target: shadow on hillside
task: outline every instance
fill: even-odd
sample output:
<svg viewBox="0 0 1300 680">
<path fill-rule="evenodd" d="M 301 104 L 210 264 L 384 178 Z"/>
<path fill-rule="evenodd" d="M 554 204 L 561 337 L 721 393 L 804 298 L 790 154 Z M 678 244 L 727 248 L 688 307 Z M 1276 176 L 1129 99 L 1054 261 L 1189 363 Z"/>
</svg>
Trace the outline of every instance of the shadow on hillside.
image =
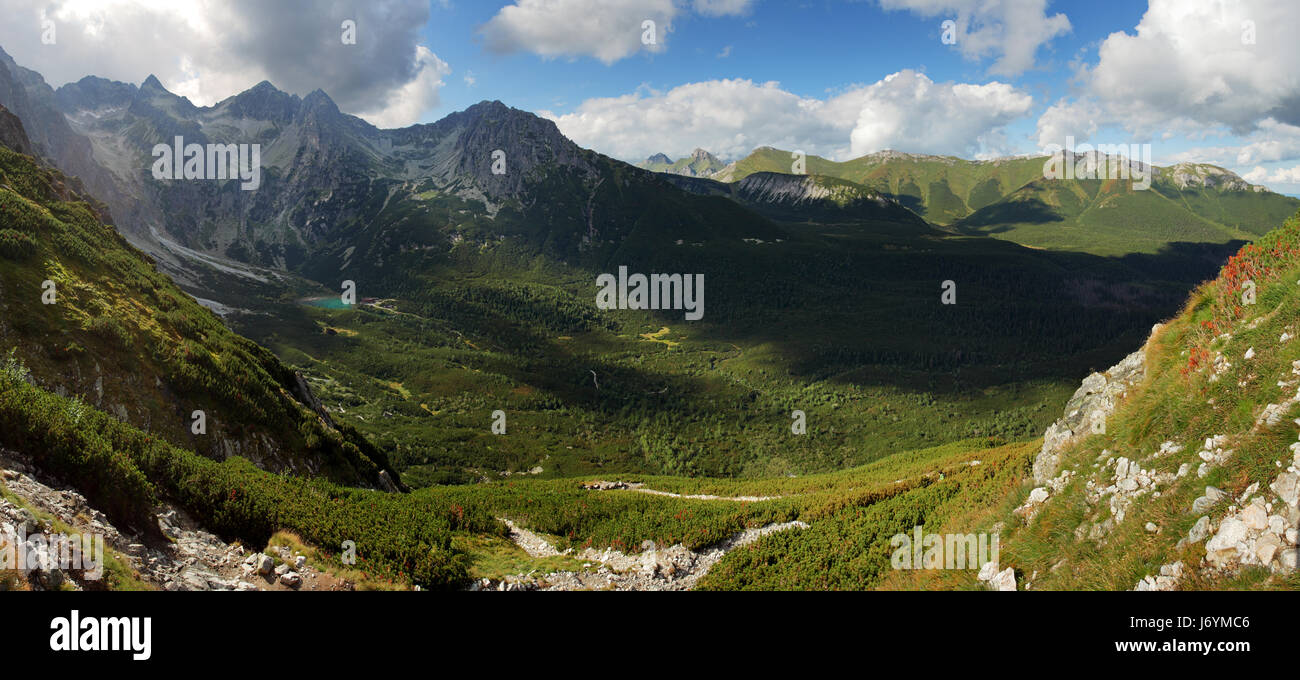
<svg viewBox="0 0 1300 680">
<path fill-rule="evenodd" d="M 915 196 L 903 194 L 896 194 L 880 192 L 885 196 L 894 200 L 918 215 L 924 217 L 926 212 L 926 207 L 920 196 Z"/>
<path fill-rule="evenodd" d="M 1077 381 L 1094 371 L 1107 369 L 1143 344 L 1153 324 L 1174 316 L 1198 283 L 1215 276 L 1223 263 L 1244 244 L 1170 243 L 1156 253 L 1109 257 L 1073 252 L 1033 250 L 1005 241 L 944 239 L 946 248 L 849 253 L 841 240 L 836 255 L 786 253 L 744 268 L 728 260 L 710 276 L 709 311 L 695 338 L 743 345 L 770 345 L 790 379 L 865 384 L 939 393 L 958 392 L 1033 379 Z M 957 305 L 941 304 L 943 281 L 956 282 Z M 797 272 L 807 277 L 802 285 L 791 285 L 785 276 Z M 661 314 L 664 325 L 682 324 L 680 315 Z M 746 271 L 764 272 L 751 278 Z"/>
<path fill-rule="evenodd" d="M 985 233 L 1000 233 L 1011 230 L 1013 224 L 1044 224 L 1065 221 L 1051 206 L 1038 199 L 999 203 L 979 209 L 959 222 L 960 226 L 972 232 Z"/>
</svg>

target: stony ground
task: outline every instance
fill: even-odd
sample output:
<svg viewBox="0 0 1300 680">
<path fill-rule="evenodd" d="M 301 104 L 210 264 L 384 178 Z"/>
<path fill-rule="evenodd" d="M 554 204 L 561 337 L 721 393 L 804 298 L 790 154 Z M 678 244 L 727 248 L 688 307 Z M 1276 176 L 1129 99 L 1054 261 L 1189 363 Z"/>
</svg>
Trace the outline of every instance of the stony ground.
<svg viewBox="0 0 1300 680">
<path fill-rule="evenodd" d="M 90 506 L 81 494 L 37 473 L 29 459 L 16 452 L 0 449 L 0 483 L 33 509 L 52 516 L 80 535 L 102 535 L 105 546 L 119 553 L 145 583 L 163 590 L 332 590 L 351 589 L 351 584 L 317 570 L 285 548 L 270 556 L 249 552 L 241 545 L 227 543 L 202 529 L 180 509 L 166 505 L 157 508 L 154 516 L 163 535 L 170 539 L 161 545 L 152 544 L 139 533 L 112 525 L 105 516 Z M 51 523 L 40 519 L 30 510 L 0 498 L 0 548 L 16 545 L 21 536 L 28 550 L 47 556 L 50 542 L 60 540 Z M 101 585 L 83 570 L 63 570 L 52 564 L 47 568 L 34 568 L 19 576 L 18 587 L 40 591 L 60 588 L 95 589 Z"/>
<path fill-rule="evenodd" d="M 808 528 L 806 523 L 795 521 L 746 530 L 735 535 L 719 544 L 697 552 L 679 544 L 667 547 L 659 547 L 648 541 L 642 545 L 642 553 L 630 555 L 611 549 L 598 550 L 589 548 L 573 556 L 584 562 L 584 571 L 563 571 L 544 574 L 519 574 L 500 580 L 484 579 L 472 585 L 471 590 L 479 591 L 558 590 L 680 591 L 692 589 L 727 552 L 754 542 L 769 534 L 786 530 Z M 511 529 L 510 539 L 532 556 L 543 557 L 562 554 L 542 538 L 503 519 Z"/>
<path fill-rule="evenodd" d="M 1066 408 L 1067 415 L 1049 429 L 1033 468 L 1038 485 L 1015 513 L 1027 523 L 1077 474 L 1087 477 L 1084 500 L 1092 512 L 1075 531 L 1075 539 L 1104 543 L 1116 526 L 1126 520 L 1144 522 L 1138 514 L 1142 497 L 1157 497 L 1176 484 L 1191 484 L 1236 457 L 1234 443 L 1263 429 L 1276 427 L 1300 400 L 1300 361 L 1294 361 L 1288 374 L 1279 377 L 1278 387 L 1297 390 L 1278 403 L 1265 405 L 1250 432 L 1232 436 L 1223 433 L 1197 443 L 1164 442 L 1159 450 L 1134 460 L 1104 451 L 1090 469 L 1063 470 L 1055 478 L 1061 452 L 1073 441 L 1092 430 L 1089 423 L 1102 423 L 1115 409 L 1117 400 L 1141 377 L 1145 368 L 1142 353 L 1138 351 L 1105 374 L 1090 375 Z M 1230 578 L 1248 567 L 1262 567 L 1282 576 L 1296 572 L 1300 519 L 1300 440 L 1272 461 L 1278 472 L 1266 487 L 1254 483 L 1236 498 L 1211 485 L 1186 510 L 1199 518 L 1177 547 L 1204 542 L 1206 554 L 1200 564 L 1185 564 L 1181 561 L 1162 565 L 1156 574 L 1148 574 L 1135 585 L 1135 591 L 1175 590 L 1194 572 L 1217 578 Z M 1143 467 L 1154 460 L 1183 451 L 1188 446 L 1199 447 L 1197 468 L 1186 462 L 1175 472 L 1156 473 Z M 1213 363 L 1211 382 L 1223 374 L 1231 364 L 1220 354 Z M 1147 520 L 1143 526 L 1148 533 L 1159 533 L 1159 527 Z M 1252 346 L 1241 360 L 1249 361 L 1256 355 Z M 1282 334 L 1279 343 L 1290 341 L 1290 332 Z"/>
</svg>

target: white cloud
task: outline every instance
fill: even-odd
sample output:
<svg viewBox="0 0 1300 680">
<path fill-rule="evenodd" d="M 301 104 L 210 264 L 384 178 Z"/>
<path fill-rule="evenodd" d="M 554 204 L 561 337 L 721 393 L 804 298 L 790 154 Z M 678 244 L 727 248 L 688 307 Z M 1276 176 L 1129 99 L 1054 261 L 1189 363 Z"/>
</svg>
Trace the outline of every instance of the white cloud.
<svg viewBox="0 0 1300 680">
<path fill-rule="evenodd" d="M 1256 164 L 1292 160 L 1300 157 L 1300 127 L 1280 123 L 1270 118 L 1260 122 L 1257 130 L 1242 139 L 1243 144 L 1234 145 L 1198 147 L 1173 155 L 1174 161 L 1195 161 L 1216 163 L 1227 166 L 1246 166 Z"/>
<path fill-rule="evenodd" d="M 318 88 L 327 92 L 345 111 L 364 111 L 377 121 L 414 123 L 422 112 L 417 107 L 435 105 L 446 64 L 420 45 L 420 32 L 429 19 L 429 4 L 421 0 L 375 0 L 366 3 L 322 2 L 314 0 L 225 0 L 52 0 L 45 4 L 25 0 L 0 0 L 0 44 L 22 65 L 40 72 L 54 87 L 91 75 L 138 84 L 152 73 L 169 89 L 201 105 L 212 104 L 266 79 L 288 92 L 304 95 Z M 56 44 L 41 45 L 40 21 L 43 16 L 55 21 Z M 343 45 L 341 24 L 345 18 L 356 21 L 356 45 Z"/>
<path fill-rule="evenodd" d="M 1175 133 L 1194 134 L 1218 127 L 1252 139 L 1247 145 L 1234 149 L 1237 164 L 1297 158 L 1300 150 L 1293 140 L 1272 141 L 1269 134 L 1293 135 L 1300 123 L 1300 82 L 1294 68 L 1300 61 L 1300 44 L 1291 32 L 1300 19 L 1300 3 L 1262 0 L 1223 0 L 1215 2 L 1190 2 L 1179 0 L 1152 0 L 1134 32 L 1116 32 L 1107 37 L 1098 48 L 1096 64 L 1082 66 L 1077 74 L 1082 88 L 1078 97 L 1056 103 L 1039 121 L 1039 141 L 1070 131 L 1081 141 L 1102 126 L 1116 126 L 1154 137 L 1167 137 Z"/>
<path fill-rule="evenodd" d="M 679 10 L 672 0 L 516 0 L 515 4 L 505 6 L 479 30 L 488 49 L 500 53 L 527 51 L 548 58 L 591 56 L 609 64 L 642 51 L 658 52 L 664 48 L 667 35 Z M 654 21 L 654 44 L 643 43 L 644 21 Z"/>
<path fill-rule="evenodd" d="M 438 106 L 440 89 L 444 84 L 442 77 L 451 74 L 450 66 L 421 44 L 416 50 L 417 77 L 391 93 L 376 107 L 356 112 L 357 115 L 379 128 L 396 128 L 408 126 L 420 120 L 422 114 Z"/>
<path fill-rule="evenodd" d="M 1058 36 L 1070 32 L 1072 27 L 1067 16 L 1061 13 L 1048 16 L 1046 12 L 1047 0 L 879 0 L 884 10 L 908 10 L 928 19 L 936 18 L 951 19 L 956 25 L 956 47 L 966 58 L 975 59 L 997 56 L 988 71 L 994 75 L 1015 76 L 1033 67 L 1038 49 Z"/>
<path fill-rule="evenodd" d="M 1010 122 L 1027 114 L 1032 106 L 1032 97 L 1005 83 L 993 82 L 983 85 L 960 83 L 935 83 L 923 74 L 904 70 L 863 89 L 844 96 L 859 100 L 860 111 L 851 136 L 851 150 L 854 157 L 889 147 L 920 153 L 988 156 L 998 154 L 1004 142 L 1001 131 Z"/>
<path fill-rule="evenodd" d="M 1040 150 L 1052 145 L 1065 146 L 1067 137 L 1073 137 L 1081 144 L 1096 134 L 1104 117 L 1096 103 L 1090 100 L 1080 101 L 1061 100 L 1054 104 L 1041 114 L 1037 122 L 1037 142 Z"/>
<path fill-rule="evenodd" d="M 1256 184 L 1264 184 L 1274 190 L 1278 190 L 1280 185 L 1290 185 L 1290 189 L 1300 188 L 1300 165 L 1288 168 L 1277 168 L 1271 171 L 1261 166 L 1256 166 L 1251 170 L 1240 175 L 1247 181 Z"/>
<path fill-rule="evenodd" d="M 716 80 L 681 85 L 665 92 L 646 90 L 618 97 L 589 99 L 570 114 L 542 114 L 555 120 L 561 131 L 579 144 L 631 162 L 659 152 L 682 157 L 698 146 L 725 157 L 740 158 L 760 146 L 773 146 L 843 160 L 886 148 L 926 153 L 984 156 L 999 151 L 1002 127 L 1030 111 L 1032 97 L 1004 83 L 973 84 L 937 83 L 914 71 L 901 71 L 871 85 L 856 87 L 826 99 L 802 97 L 782 89 L 777 82 L 759 83 L 744 79 Z"/>
</svg>

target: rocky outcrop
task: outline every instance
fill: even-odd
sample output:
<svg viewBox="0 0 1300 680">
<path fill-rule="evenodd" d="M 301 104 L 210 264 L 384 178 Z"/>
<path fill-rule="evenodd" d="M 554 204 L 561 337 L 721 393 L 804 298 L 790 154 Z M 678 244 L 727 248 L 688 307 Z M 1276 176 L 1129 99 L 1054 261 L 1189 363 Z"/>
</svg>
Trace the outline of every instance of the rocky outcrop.
<svg viewBox="0 0 1300 680">
<path fill-rule="evenodd" d="M 293 375 L 292 395 L 301 403 L 309 408 L 319 416 L 329 428 L 337 428 L 329 413 L 313 392 L 302 374 L 294 370 Z"/>
<path fill-rule="evenodd" d="M 32 155 L 33 151 L 21 121 L 1 104 L 0 107 L 0 144 L 23 154 Z"/>
<path fill-rule="evenodd" d="M 977 576 L 977 580 L 986 584 L 990 590 L 999 591 L 1018 591 L 1014 567 L 1008 567 L 1000 571 L 996 562 L 986 562 L 981 568 Z"/>
<path fill-rule="evenodd" d="M 1106 420 L 1132 387 L 1141 382 L 1145 376 L 1146 357 L 1144 348 L 1131 354 L 1104 373 L 1094 373 L 1086 378 L 1067 404 L 1064 416 L 1051 425 L 1045 433 L 1043 445 L 1033 464 L 1033 477 L 1036 484 L 1044 484 L 1057 474 L 1062 453 L 1079 440 L 1090 434 L 1104 432 Z M 1158 324 L 1152 330 L 1152 336 L 1161 328 Z"/>
<path fill-rule="evenodd" d="M 844 182 L 831 182 L 823 178 L 806 175 L 796 175 L 762 172 L 749 175 L 737 183 L 736 189 L 738 197 L 753 202 L 780 204 L 793 206 L 826 202 L 841 206 L 861 201 L 870 201 L 881 207 L 889 207 L 891 200 L 873 191 Z"/>
<path fill-rule="evenodd" d="M 1290 574 L 1297 570 L 1297 528 L 1300 524 L 1300 441 L 1290 447 L 1294 454 L 1290 465 L 1275 477 L 1265 490 L 1253 484 L 1241 497 L 1242 507 L 1233 506 L 1219 522 L 1214 535 L 1206 542 L 1204 563 L 1207 571 L 1231 575 L 1246 566 L 1263 567 L 1275 573 Z"/>
<path fill-rule="evenodd" d="M 66 546 L 74 550 L 79 542 L 54 529 L 56 521 L 82 537 L 100 537 L 103 546 L 138 574 L 139 579 L 159 589 L 172 591 L 337 590 L 351 590 L 351 584 L 312 568 L 303 557 L 282 546 L 275 551 L 284 568 L 277 574 L 276 558 L 266 553 L 248 553 L 242 545 L 227 543 L 198 525 L 182 510 L 165 504 L 155 509 L 158 533 L 166 539 L 160 543 L 132 529 L 115 526 L 78 492 L 42 475 L 25 455 L 0 448 L 0 486 L 52 521 L 39 519 L 35 513 L 0 496 L 0 556 L 21 537 L 28 554 L 37 556 L 14 584 L 0 577 L 0 591 L 8 587 L 36 590 L 94 590 L 104 588 L 103 574 L 93 570 L 61 568 L 53 555 Z"/>
<path fill-rule="evenodd" d="M 1231 191 L 1263 191 L 1264 187 L 1252 185 L 1233 172 L 1217 166 L 1195 163 L 1180 163 L 1160 170 L 1161 174 L 1180 189 L 1197 188 L 1204 188 Z"/>
</svg>

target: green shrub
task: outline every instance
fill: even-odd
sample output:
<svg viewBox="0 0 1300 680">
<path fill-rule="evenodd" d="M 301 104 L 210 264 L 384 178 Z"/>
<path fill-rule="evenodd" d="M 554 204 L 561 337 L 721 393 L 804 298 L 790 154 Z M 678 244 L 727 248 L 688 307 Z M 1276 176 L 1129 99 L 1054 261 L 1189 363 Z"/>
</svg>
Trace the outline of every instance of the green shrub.
<svg viewBox="0 0 1300 680">
<path fill-rule="evenodd" d="M 131 348 L 133 344 L 133 339 L 122 323 L 112 317 L 98 317 L 93 319 L 86 325 L 86 329 L 116 348 L 127 349 Z"/>
<path fill-rule="evenodd" d="M 13 260 L 22 260 L 31 257 L 37 251 L 37 244 L 28 234 L 10 229 L 0 229 L 0 256 Z"/>
</svg>

